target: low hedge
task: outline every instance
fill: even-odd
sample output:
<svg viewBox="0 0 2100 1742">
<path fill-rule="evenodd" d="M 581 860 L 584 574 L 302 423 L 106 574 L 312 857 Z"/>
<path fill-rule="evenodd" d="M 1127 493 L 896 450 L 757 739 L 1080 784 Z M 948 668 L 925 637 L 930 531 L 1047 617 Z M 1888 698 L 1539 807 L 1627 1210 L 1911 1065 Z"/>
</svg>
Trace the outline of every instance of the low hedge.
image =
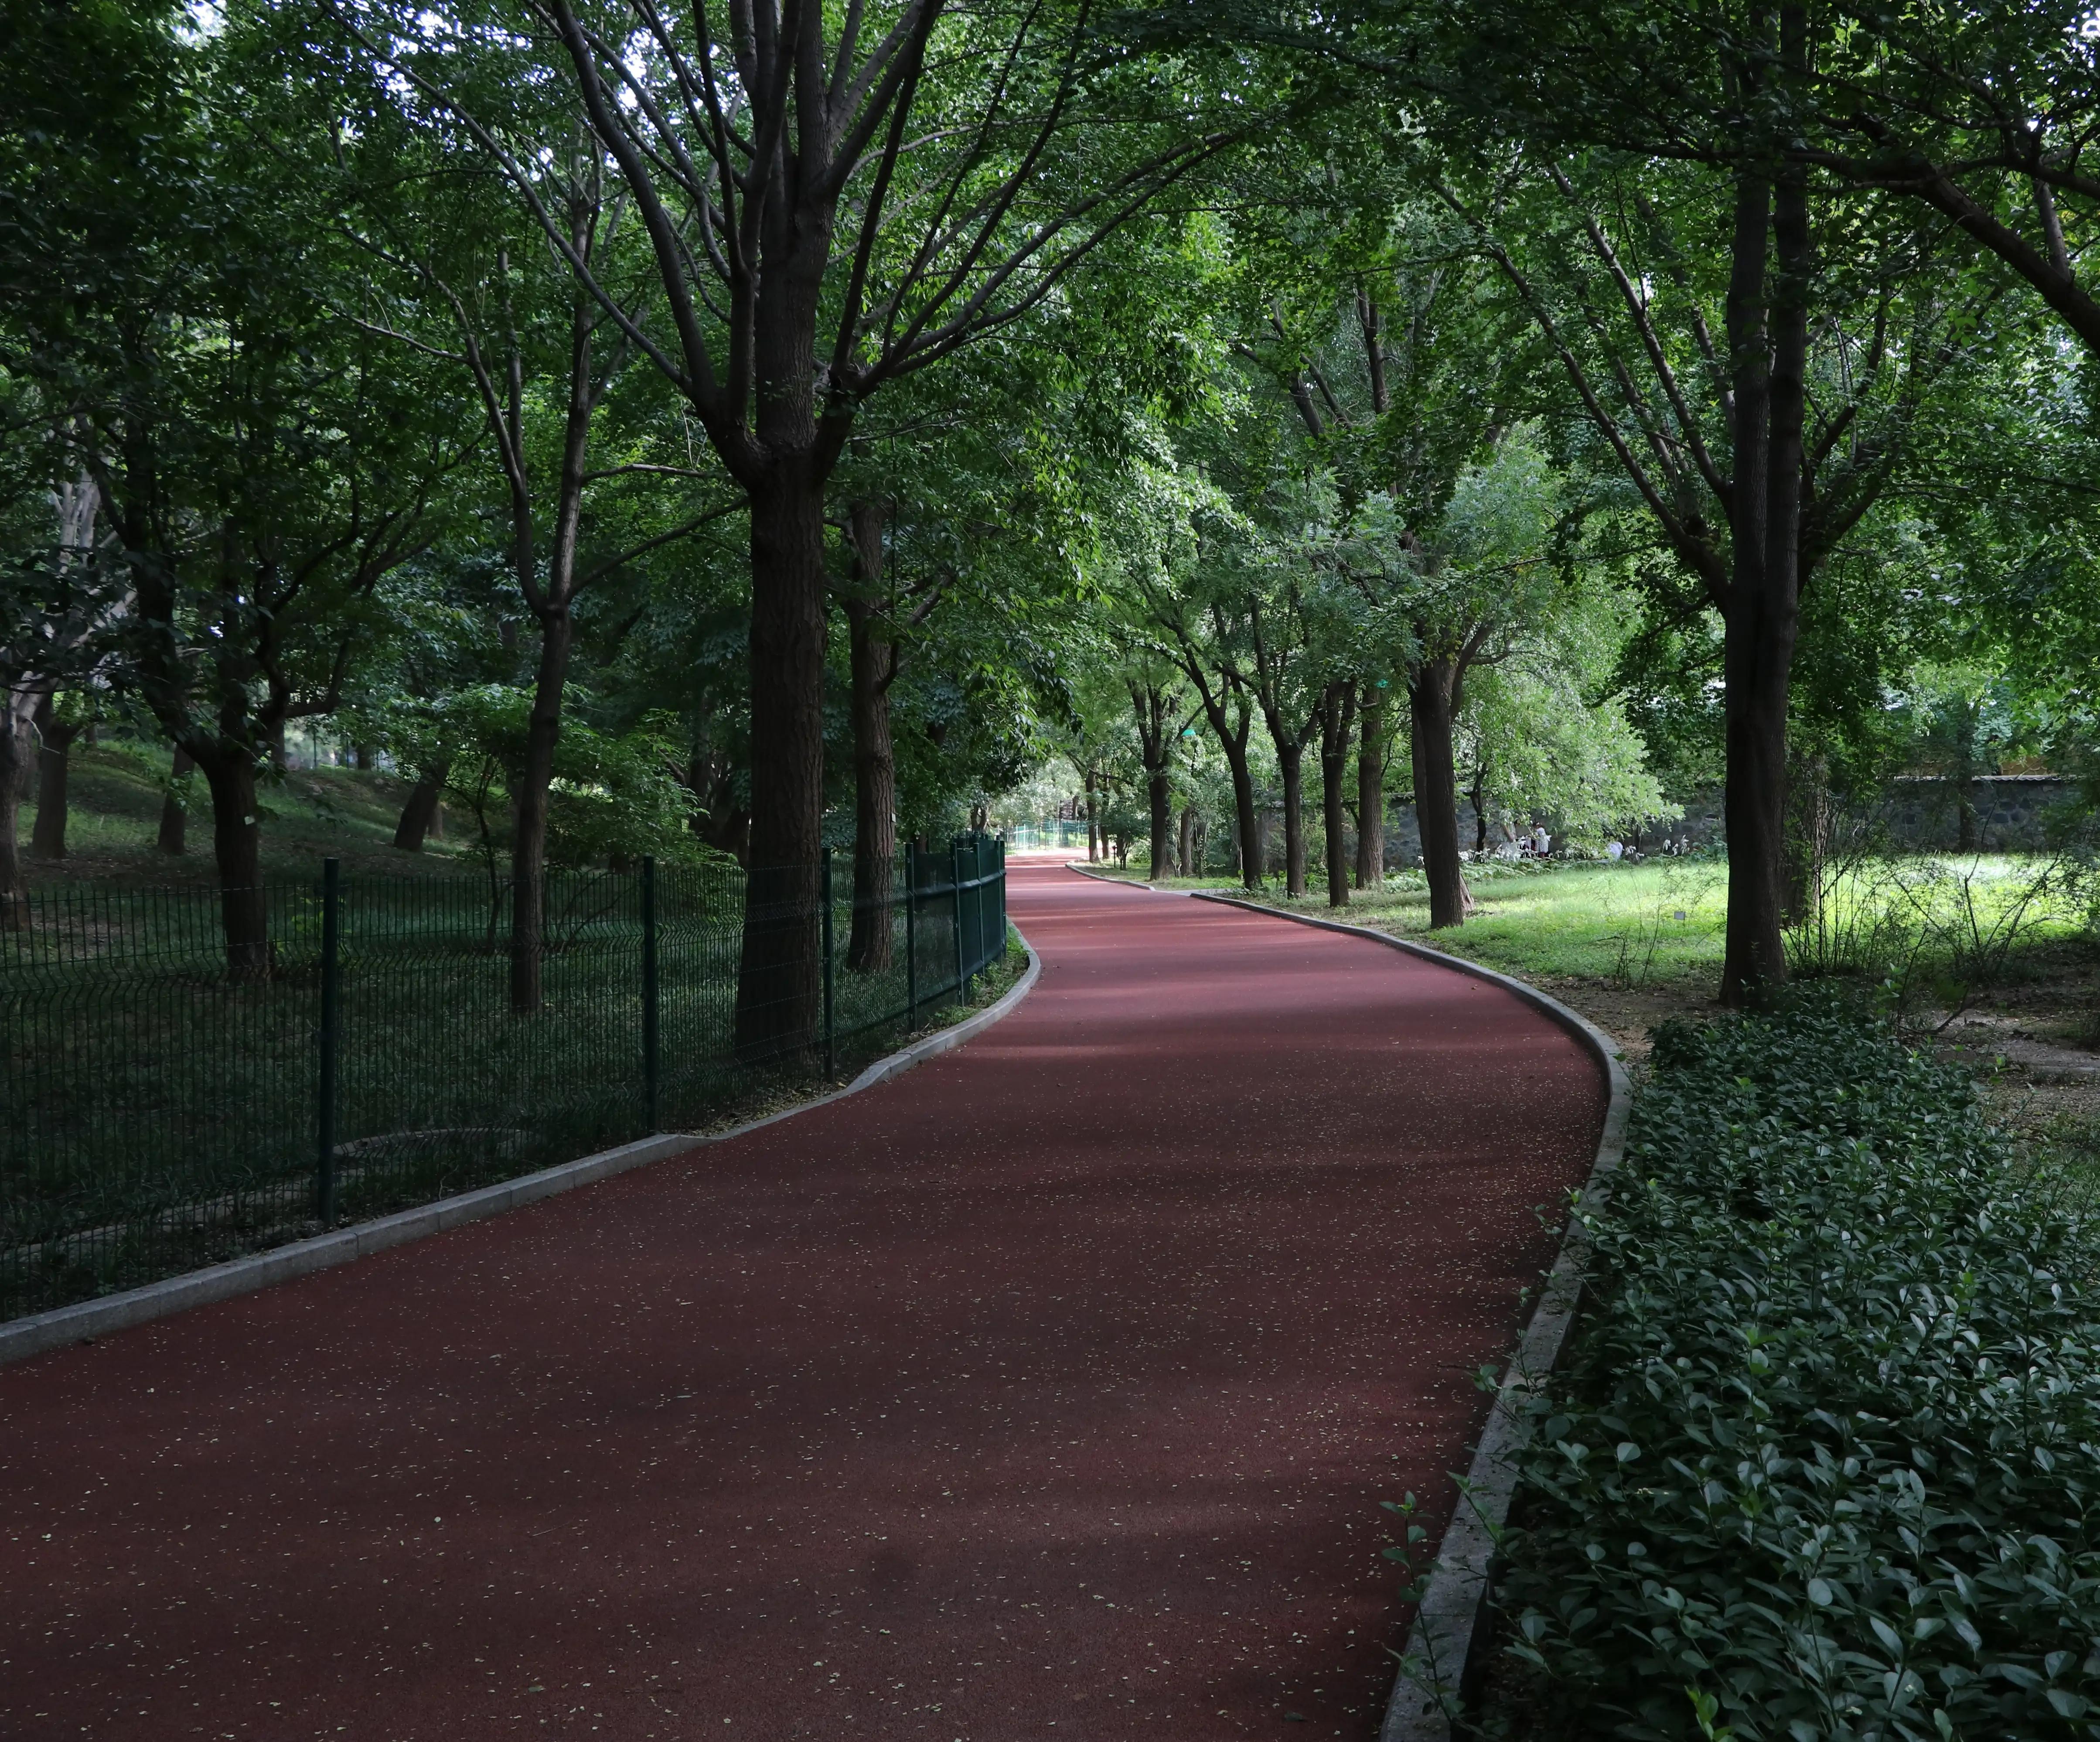
<svg viewBox="0 0 2100 1742">
<path fill-rule="evenodd" d="M 2092 1288 L 2096 1234 L 2032 1189 L 1979 1116 L 1968 1080 L 1900 1048 L 1872 1025 L 1829 1006 L 1660 1031 L 1612 1202 L 1591 1223 L 1595 1262 L 1585 1316 L 1561 1368 L 1538 1399 L 1499 1597 L 1509 1647 L 1545 1685 L 1524 1727 L 1535 1734 L 1653 1739 L 2100 1738 L 2100 1330 Z"/>
</svg>

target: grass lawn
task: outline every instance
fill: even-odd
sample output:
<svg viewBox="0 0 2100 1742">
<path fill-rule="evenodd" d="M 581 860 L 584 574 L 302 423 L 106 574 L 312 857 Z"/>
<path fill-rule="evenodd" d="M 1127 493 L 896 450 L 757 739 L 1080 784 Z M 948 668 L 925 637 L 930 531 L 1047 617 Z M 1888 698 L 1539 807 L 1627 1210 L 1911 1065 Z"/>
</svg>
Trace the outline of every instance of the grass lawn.
<svg viewBox="0 0 2100 1742">
<path fill-rule="evenodd" d="M 178 858 L 161 853 L 155 844 L 171 758 L 167 747 L 107 739 L 94 749 L 77 742 L 71 755 L 66 859 L 57 862 L 24 859 L 32 884 L 86 878 L 133 883 L 208 879 L 213 874 L 210 798 L 201 774 L 189 776 L 187 853 Z M 320 858 L 334 855 L 352 866 L 441 873 L 457 866 L 457 855 L 471 845 L 472 818 L 455 810 L 447 812 L 448 838 L 430 840 L 420 856 L 397 851 L 390 844 L 410 784 L 390 774 L 323 767 L 264 777 L 259 785 L 262 849 L 265 875 L 316 874 Z M 33 830 L 37 807 L 32 800 L 21 807 L 19 836 L 25 849 Z"/>
<path fill-rule="evenodd" d="M 1645 1050 L 1647 1028 L 1669 1015 L 1704 1016 L 1714 1008 L 1724 948 L 1727 864 L 1696 857 L 1631 864 L 1591 861 L 1468 865 L 1466 876 L 1477 905 L 1464 926 L 1431 932 L 1426 886 L 1418 871 L 1395 872 L 1379 891 L 1352 891 L 1346 909 L 1330 908 L 1321 878 L 1304 898 L 1291 900 L 1276 881 L 1248 897 L 1232 877 L 1161 880 L 1155 887 L 1219 891 L 1280 908 L 1395 932 L 1530 980 L 1564 998 L 1638 1054 Z M 1988 856 L 1932 869 L 1926 861 L 1899 860 L 1868 865 L 1838 883 L 1820 935 L 1791 940 L 1827 964 L 1871 959 L 1885 964 L 1859 974 L 1866 984 L 1878 984 L 1905 937 L 1923 940 L 1909 976 L 1920 1007 L 1960 1006 L 1985 1021 L 2010 1020 L 2027 1037 L 2061 1046 L 2093 1045 L 2100 961 L 2082 907 L 2038 904 L 2025 914 L 2012 946 L 1994 958 L 1976 943 L 2003 926 L 2044 861 L 2031 856 Z M 1094 872 L 1144 882 L 1137 870 L 1095 864 Z M 1952 941 L 1969 936 L 1966 957 Z"/>
</svg>

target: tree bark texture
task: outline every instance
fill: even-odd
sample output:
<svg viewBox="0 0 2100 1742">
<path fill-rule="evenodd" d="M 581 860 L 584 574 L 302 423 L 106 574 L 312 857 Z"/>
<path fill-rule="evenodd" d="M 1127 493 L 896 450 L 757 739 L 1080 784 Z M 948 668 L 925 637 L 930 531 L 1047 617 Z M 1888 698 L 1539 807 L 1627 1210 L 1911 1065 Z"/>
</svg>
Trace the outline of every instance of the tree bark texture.
<svg viewBox="0 0 2100 1742">
<path fill-rule="evenodd" d="M 391 844 L 396 848 L 410 852 L 421 852 L 437 818 L 450 765 L 441 762 L 422 771 L 405 801 Z"/>
<path fill-rule="evenodd" d="M 845 965 L 857 972 L 885 972 L 891 966 L 895 866 L 895 765 L 889 692 L 898 667 L 898 653 L 879 613 L 877 593 L 882 581 L 884 516 L 878 505 L 856 502 L 849 511 L 849 535 L 854 573 L 845 604 L 849 634 L 855 794 L 855 829 L 852 913 Z"/>
<path fill-rule="evenodd" d="M 22 930 L 29 922 L 28 900 L 19 842 L 19 816 L 29 759 L 25 696 L 11 689 L 0 691 L 0 931 Z"/>
<path fill-rule="evenodd" d="M 1296 741 L 1277 746 L 1282 789 L 1285 832 L 1285 867 L 1287 894 L 1293 897 L 1302 896 L 1305 891 L 1308 855 L 1303 815 L 1303 742 Z"/>
<path fill-rule="evenodd" d="M 751 852 L 735 1026 L 738 1054 L 748 1063 L 776 1059 L 806 1048 L 814 1040 L 822 1006 L 821 917 L 814 884 L 820 849 L 823 757 L 822 705 L 827 636 L 823 484 L 802 464 L 783 462 L 762 488 L 752 492 L 751 538 L 753 583 L 750 649 L 752 790 Z"/>
<path fill-rule="evenodd" d="M 221 892 L 222 926 L 230 975 L 237 981 L 267 979 L 271 969 L 267 899 L 260 866 L 255 758 L 238 746 L 215 743 L 196 763 L 206 779 L 213 802 L 214 858 Z"/>
<path fill-rule="evenodd" d="M 1414 794 L 1424 872 L 1429 887 L 1432 929 L 1462 925 L 1471 902 L 1464 882 L 1458 840 L 1454 737 L 1460 678 L 1455 659 L 1447 657 L 1423 661 L 1409 684 Z"/>
<path fill-rule="evenodd" d="M 1180 815 L 1176 861 L 1179 875 L 1189 878 L 1201 876 L 1200 869 L 1196 869 L 1193 855 L 1194 812 L 1193 806 L 1185 806 Z"/>
<path fill-rule="evenodd" d="M 55 860 L 65 857 L 68 803 L 69 752 L 72 745 L 85 727 L 57 721 L 51 696 L 46 695 L 39 706 L 37 717 L 41 741 L 38 754 L 37 812 L 30 850 L 36 857 Z"/>
<path fill-rule="evenodd" d="M 1155 878 L 1171 875 L 1175 855 L 1171 833 L 1171 758 L 1174 743 L 1173 706 L 1165 689 L 1157 683 L 1143 683 L 1134 677 L 1127 680 L 1139 737 L 1142 763 L 1147 779 L 1151 876 Z"/>
<path fill-rule="evenodd" d="M 1356 685 L 1352 681 L 1339 680 L 1328 687 L 1322 704 L 1321 754 L 1323 786 L 1323 809 L 1329 904 L 1338 909 L 1349 904 L 1350 868 L 1346 847 L 1346 810 L 1344 799 L 1356 701 Z"/>
<path fill-rule="evenodd" d="M 174 788 L 185 780 L 195 768 L 195 760 L 188 749 L 179 745 L 174 749 L 171 767 L 170 790 L 165 794 L 159 823 L 157 844 L 159 851 L 172 856 L 183 856 L 186 852 L 187 811 Z"/>
<path fill-rule="evenodd" d="M 572 620 L 566 607 L 539 612 L 541 644 L 533 698 L 514 798 L 514 835 L 512 860 L 512 926 L 510 985 L 512 1010 L 519 1015 L 536 1012 L 542 1004 L 547 808 L 561 727 L 561 710 L 573 634 Z"/>
<path fill-rule="evenodd" d="M 1810 250 L 1807 187 L 1800 173 L 1789 170 L 1773 184 L 1751 170 L 1739 174 L 1727 320 L 1735 396 L 1735 470 L 1731 533 L 1732 566 L 1724 621 L 1727 785 L 1724 804 L 1729 852 L 1729 895 L 1721 997 L 1737 1007 L 1767 1002 L 1786 980 L 1783 935 L 1788 697 L 1798 625 L 1802 455 L 1807 339 L 1807 281 Z M 1767 250 L 1776 258 L 1767 317 Z"/>
<path fill-rule="evenodd" d="M 1357 768 L 1358 836 L 1354 879 L 1358 889 L 1375 890 L 1382 886 L 1384 852 L 1385 795 L 1384 790 L 1385 710 L 1380 692 L 1367 683 L 1363 690 Z"/>
</svg>

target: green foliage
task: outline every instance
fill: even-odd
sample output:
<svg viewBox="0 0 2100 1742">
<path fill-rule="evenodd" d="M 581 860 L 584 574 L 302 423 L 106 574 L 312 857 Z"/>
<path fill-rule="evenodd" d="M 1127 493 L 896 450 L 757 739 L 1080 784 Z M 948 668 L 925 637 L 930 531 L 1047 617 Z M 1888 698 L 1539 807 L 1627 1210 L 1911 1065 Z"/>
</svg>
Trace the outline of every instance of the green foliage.
<svg viewBox="0 0 2100 1742">
<path fill-rule="evenodd" d="M 1549 1678 L 1564 1734 L 1641 1738 L 1902 1738 L 2092 1736 L 2100 1700 L 2100 1340 L 2089 1293 L 2095 1232 L 2026 1189 L 2018 1166 L 1978 1116 L 1967 1080 L 1901 1049 L 1866 1019 L 1824 1001 L 1771 1016 L 1661 1029 L 1610 1205 L 1585 1221 L 1594 1249 L 1590 1311 L 1563 1366 L 1535 1399 L 1506 1600 L 1516 1656 Z"/>
<path fill-rule="evenodd" d="M 573 868 L 629 862 L 650 855 L 667 864 L 734 864 L 728 856 L 702 844 L 687 826 L 691 799 L 674 772 L 677 751 L 667 732 L 673 722 L 652 715 L 624 734 L 602 732 L 573 717 L 565 723 L 557 745 L 549 802 L 547 854 L 550 866 Z M 453 789 L 479 816 L 484 855 L 494 851 L 499 825 L 498 787 L 522 762 L 533 694 L 523 687 L 489 683 L 464 690 L 432 708 L 433 734 L 465 752 L 455 767 Z"/>
</svg>

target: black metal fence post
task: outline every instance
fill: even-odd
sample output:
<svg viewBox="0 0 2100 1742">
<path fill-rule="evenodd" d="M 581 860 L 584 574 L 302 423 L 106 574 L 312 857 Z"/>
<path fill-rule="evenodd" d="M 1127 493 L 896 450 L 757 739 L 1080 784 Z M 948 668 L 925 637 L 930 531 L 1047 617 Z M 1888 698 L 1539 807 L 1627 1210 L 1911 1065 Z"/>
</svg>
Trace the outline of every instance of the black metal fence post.
<svg viewBox="0 0 2100 1742">
<path fill-rule="evenodd" d="M 916 842 L 907 842 L 905 859 L 905 901 L 907 997 L 907 1032 L 915 1029 L 918 1005 L 915 928 L 916 893 L 918 881 Z"/>
<path fill-rule="evenodd" d="M 823 904 L 822 931 L 823 956 L 823 1005 L 825 1069 L 827 1078 L 835 1072 L 835 988 L 832 849 L 827 847 L 822 850 L 820 860 L 821 900 Z"/>
<path fill-rule="evenodd" d="M 642 1034 L 646 1130 L 652 1134 L 660 1129 L 660 1015 L 655 860 L 646 855 L 641 861 L 642 940 Z"/>
<path fill-rule="evenodd" d="M 977 955 L 981 966 L 988 972 L 995 962 L 995 954 L 990 947 L 988 922 L 990 902 L 987 864 L 989 841 L 982 833 L 977 838 L 973 856 L 975 886 L 974 909 Z"/>
<path fill-rule="evenodd" d="M 316 1205 L 318 1217 L 324 1225 L 333 1224 L 336 1209 L 335 1147 L 337 1127 L 338 1063 L 340 1036 L 340 860 L 330 856 L 323 861 L 321 960 L 317 1108 Z"/>
<path fill-rule="evenodd" d="M 964 886 L 962 847 L 960 840 L 952 841 L 950 855 L 953 909 L 956 985 L 959 995 L 965 1003 L 968 999 L 968 975 L 964 942 Z"/>
</svg>

